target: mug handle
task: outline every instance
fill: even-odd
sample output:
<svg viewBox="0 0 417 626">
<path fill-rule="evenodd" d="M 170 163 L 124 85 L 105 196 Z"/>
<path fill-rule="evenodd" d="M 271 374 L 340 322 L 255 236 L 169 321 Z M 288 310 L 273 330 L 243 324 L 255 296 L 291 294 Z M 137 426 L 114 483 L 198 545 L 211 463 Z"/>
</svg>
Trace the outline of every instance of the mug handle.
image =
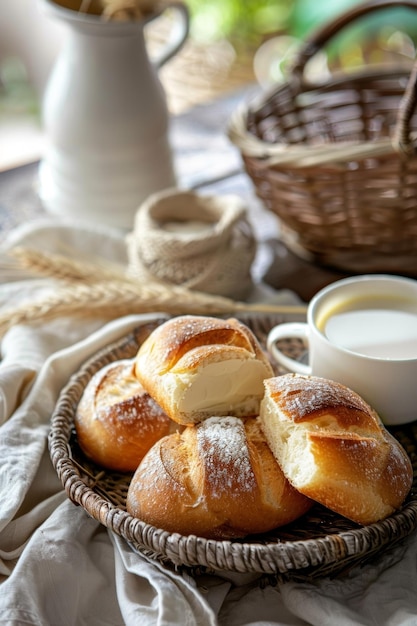
<svg viewBox="0 0 417 626">
<path fill-rule="evenodd" d="M 173 1 L 167 0 L 163 5 L 163 10 L 155 16 L 156 18 L 161 16 L 165 11 L 173 9 L 178 15 L 179 19 L 176 19 L 171 30 L 170 35 L 159 55 L 152 61 L 158 70 L 169 60 L 178 53 L 183 46 L 189 34 L 190 26 L 190 14 L 187 5 L 180 1 Z"/>
<path fill-rule="evenodd" d="M 305 375 L 312 375 L 312 370 L 311 366 L 302 363 L 286 355 L 277 347 L 276 342 L 281 339 L 297 338 L 301 339 L 308 344 L 309 329 L 307 323 L 300 323 L 295 322 L 291 323 L 284 323 L 274 327 L 268 334 L 266 345 L 268 351 L 278 363 L 285 367 L 289 371 Z"/>
</svg>

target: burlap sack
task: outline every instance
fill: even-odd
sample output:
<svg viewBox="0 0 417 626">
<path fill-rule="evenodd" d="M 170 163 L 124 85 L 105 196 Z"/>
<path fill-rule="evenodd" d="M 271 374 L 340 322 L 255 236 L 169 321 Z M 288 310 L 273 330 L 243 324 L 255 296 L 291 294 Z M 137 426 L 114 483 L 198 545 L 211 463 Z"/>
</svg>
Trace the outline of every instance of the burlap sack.
<svg viewBox="0 0 417 626">
<path fill-rule="evenodd" d="M 134 231 L 127 236 L 129 263 L 129 274 L 145 281 L 150 279 L 186 287 L 207 293 L 242 299 L 246 296 L 252 284 L 250 269 L 256 252 L 256 245 L 254 235 L 246 216 L 246 211 L 241 199 L 234 195 L 220 196 L 205 196 L 187 191 L 170 190 L 150 196 L 139 209 L 135 218 Z"/>
</svg>

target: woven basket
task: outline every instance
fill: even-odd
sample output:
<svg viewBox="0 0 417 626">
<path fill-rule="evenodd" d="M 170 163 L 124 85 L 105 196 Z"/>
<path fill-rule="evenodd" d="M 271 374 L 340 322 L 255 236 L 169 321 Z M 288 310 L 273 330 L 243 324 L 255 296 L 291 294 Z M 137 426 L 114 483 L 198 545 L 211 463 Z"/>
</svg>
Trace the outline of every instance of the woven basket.
<svg viewBox="0 0 417 626">
<path fill-rule="evenodd" d="M 52 462 L 69 498 L 102 524 L 124 538 L 135 551 L 171 566 L 193 572 L 210 571 L 223 571 L 260 574 L 260 580 L 266 583 L 288 580 L 309 580 L 314 578 L 341 574 L 353 566 L 376 559 L 381 552 L 388 550 L 417 529 L 417 422 L 392 431 L 408 453 L 412 462 L 415 476 L 412 490 L 400 510 L 383 521 L 362 527 L 317 504 L 302 518 L 289 525 L 266 534 L 233 541 L 215 541 L 192 535 L 184 536 L 156 528 L 128 514 L 125 507 L 126 497 L 131 475 L 112 472 L 95 465 L 84 456 L 78 445 L 74 427 L 74 418 L 77 405 L 85 387 L 96 371 L 115 360 L 133 357 L 146 337 L 165 318 L 138 327 L 131 334 L 101 351 L 85 364 L 70 380 L 62 392 L 52 417 L 49 446 Z M 240 317 L 255 333 L 263 345 L 270 330 L 275 324 L 298 319 L 287 315 L 259 316 Z M 288 340 L 280 347 L 294 358 L 300 357 L 305 349 L 299 340 Z"/>
<path fill-rule="evenodd" d="M 245 167 L 265 205 L 279 217 L 283 241 L 295 252 L 306 259 L 320 264 L 354 272 L 394 272 L 412 276 L 417 275 L 417 171 L 416 144 L 417 117 L 414 113 L 417 69 L 387 66 L 370 71 L 365 68 L 350 74 L 334 75 L 330 81 L 309 82 L 305 75 L 306 64 L 335 35 L 345 26 L 371 12 L 401 6 L 417 10 L 417 2 L 376 1 L 371 0 L 349 11 L 317 31 L 301 46 L 286 82 L 238 109 L 229 122 L 229 137 L 241 151 Z"/>
</svg>

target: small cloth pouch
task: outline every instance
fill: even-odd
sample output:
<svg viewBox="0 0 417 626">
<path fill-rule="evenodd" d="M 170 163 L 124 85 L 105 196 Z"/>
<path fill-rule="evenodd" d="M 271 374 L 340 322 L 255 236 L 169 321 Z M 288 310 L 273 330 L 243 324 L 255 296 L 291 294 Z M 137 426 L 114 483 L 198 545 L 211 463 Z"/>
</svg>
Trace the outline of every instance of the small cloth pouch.
<svg viewBox="0 0 417 626">
<path fill-rule="evenodd" d="M 130 275 L 142 281 L 152 280 L 172 284 L 207 293 L 238 299 L 245 299 L 252 286 L 251 267 L 256 251 L 256 243 L 252 228 L 247 219 L 245 206 L 240 198 L 234 195 L 218 196 L 205 196 L 189 191 L 170 190 L 151 195 L 139 209 L 135 218 L 134 231 L 127 236 Z"/>
</svg>

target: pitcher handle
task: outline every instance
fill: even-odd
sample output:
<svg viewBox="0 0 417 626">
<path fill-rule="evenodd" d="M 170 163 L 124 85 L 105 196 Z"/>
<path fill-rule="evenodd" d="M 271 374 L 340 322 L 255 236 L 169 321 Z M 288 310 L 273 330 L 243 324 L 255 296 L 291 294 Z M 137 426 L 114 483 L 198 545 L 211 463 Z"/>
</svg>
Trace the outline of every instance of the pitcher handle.
<svg viewBox="0 0 417 626">
<path fill-rule="evenodd" d="M 183 46 L 189 34 L 190 26 L 190 14 L 187 5 L 179 0 L 167 0 L 163 3 L 162 10 L 154 17 L 156 18 L 160 17 L 165 11 L 172 9 L 177 12 L 180 19 L 176 19 L 172 27 L 169 37 L 158 56 L 152 60 L 157 69 L 161 68 L 165 63 L 178 53 Z"/>
</svg>

